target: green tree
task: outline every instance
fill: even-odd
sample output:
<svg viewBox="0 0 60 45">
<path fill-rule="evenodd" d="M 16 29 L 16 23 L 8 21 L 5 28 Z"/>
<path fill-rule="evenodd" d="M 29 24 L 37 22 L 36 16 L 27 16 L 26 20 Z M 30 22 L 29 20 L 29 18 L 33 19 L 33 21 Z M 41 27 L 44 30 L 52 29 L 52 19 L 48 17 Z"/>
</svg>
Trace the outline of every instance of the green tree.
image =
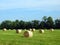
<svg viewBox="0 0 60 45">
<path fill-rule="evenodd" d="M 53 28 L 54 24 L 52 17 L 48 17 L 47 20 L 46 25 L 47 23 L 47 28 Z"/>
<path fill-rule="evenodd" d="M 60 28 L 60 19 L 56 19 L 55 22 L 55 28 Z"/>
<path fill-rule="evenodd" d="M 16 20 L 15 23 L 15 29 L 19 29 L 19 20 Z"/>
<path fill-rule="evenodd" d="M 24 29 L 25 27 L 25 21 L 22 21 L 22 19 L 19 23 L 19 27 L 20 29 Z"/>
<path fill-rule="evenodd" d="M 39 25 L 40 28 L 44 29 L 45 22 L 43 21 L 41 21 Z"/>
<path fill-rule="evenodd" d="M 7 21 L 3 21 L 1 24 L 1 28 L 5 28 L 10 29 L 11 27 L 11 21 L 9 20 L 5 20 Z"/>
<path fill-rule="evenodd" d="M 34 28 L 38 28 L 39 26 L 40 21 L 36 20 L 33 20 L 32 23 L 32 27 Z"/>
<path fill-rule="evenodd" d="M 47 17 L 45 15 L 42 19 L 42 21 L 47 22 Z"/>
<path fill-rule="evenodd" d="M 42 21 L 40 25 L 43 27 L 41 28 L 47 28 L 47 22 L 46 24 L 47 20 L 47 17 L 45 15 L 42 19 Z"/>
<path fill-rule="evenodd" d="M 30 22 L 26 22 L 26 29 L 28 29 L 32 28 L 32 23 L 29 21 Z"/>
</svg>

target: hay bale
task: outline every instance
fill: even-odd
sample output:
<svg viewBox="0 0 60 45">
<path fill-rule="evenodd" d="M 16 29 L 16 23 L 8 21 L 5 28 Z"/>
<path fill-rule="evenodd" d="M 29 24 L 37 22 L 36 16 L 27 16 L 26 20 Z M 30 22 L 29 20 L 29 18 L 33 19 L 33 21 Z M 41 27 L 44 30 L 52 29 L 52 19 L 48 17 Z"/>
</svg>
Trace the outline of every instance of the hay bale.
<svg viewBox="0 0 60 45">
<path fill-rule="evenodd" d="M 24 33 L 24 37 L 32 37 L 33 36 L 33 32 L 29 31 L 25 31 Z"/>
<path fill-rule="evenodd" d="M 10 28 L 9 30 L 11 30 Z"/>
<path fill-rule="evenodd" d="M 3 31 L 6 31 L 8 29 L 4 28 Z"/>
<path fill-rule="evenodd" d="M 24 29 L 25 32 L 27 29 Z"/>
<path fill-rule="evenodd" d="M 20 29 L 16 29 L 16 33 L 21 33 L 22 30 Z"/>
<path fill-rule="evenodd" d="M 33 31 L 34 33 L 35 29 L 34 27 L 32 31 Z"/>
<path fill-rule="evenodd" d="M 34 32 L 35 31 L 34 27 L 33 29 L 28 30 Z"/>
<path fill-rule="evenodd" d="M 55 30 L 53 29 L 49 29 L 53 32 Z"/>
<path fill-rule="evenodd" d="M 11 29 L 14 30 L 18 30 L 16 29 Z"/>
<path fill-rule="evenodd" d="M 30 31 L 32 31 L 31 27 L 29 30 Z"/>
<path fill-rule="evenodd" d="M 40 33 L 44 33 L 44 30 L 42 29 L 39 30 Z"/>
</svg>

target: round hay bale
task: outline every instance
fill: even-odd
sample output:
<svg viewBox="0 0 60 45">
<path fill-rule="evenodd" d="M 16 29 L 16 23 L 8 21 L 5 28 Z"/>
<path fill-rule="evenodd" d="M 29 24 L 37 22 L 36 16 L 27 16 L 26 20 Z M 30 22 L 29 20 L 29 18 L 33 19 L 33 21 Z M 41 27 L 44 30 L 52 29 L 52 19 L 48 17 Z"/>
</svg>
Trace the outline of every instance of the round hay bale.
<svg viewBox="0 0 60 45">
<path fill-rule="evenodd" d="M 35 29 L 34 27 L 32 31 L 33 31 L 34 33 Z"/>
<path fill-rule="evenodd" d="M 8 29 L 4 28 L 3 31 L 6 31 Z"/>
<path fill-rule="evenodd" d="M 30 31 L 34 32 L 35 31 L 34 27 L 33 29 L 30 29 Z"/>
<path fill-rule="evenodd" d="M 25 32 L 27 29 L 24 29 Z"/>
<path fill-rule="evenodd" d="M 44 33 L 44 30 L 42 29 L 38 31 L 41 33 Z"/>
<path fill-rule="evenodd" d="M 13 29 L 11 30 L 15 30 L 17 29 Z"/>
<path fill-rule="evenodd" d="M 9 30 L 11 30 L 10 28 Z"/>
<path fill-rule="evenodd" d="M 55 30 L 53 29 L 49 29 L 53 32 Z"/>
<path fill-rule="evenodd" d="M 29 31 L 32 31 L 32 29 L 29 29 Z"/>
<path fill-rule="evenodd" d="M 16 33 L 21 33 L 22 30 L 20 29 L 16 29 Z"/>
<path fill-rule="evenodd" d="M 32 37 L 33 36 L 33 32 L 29 31 L 25 31 L 24 33 L 24 37 Z"/>
</svg>

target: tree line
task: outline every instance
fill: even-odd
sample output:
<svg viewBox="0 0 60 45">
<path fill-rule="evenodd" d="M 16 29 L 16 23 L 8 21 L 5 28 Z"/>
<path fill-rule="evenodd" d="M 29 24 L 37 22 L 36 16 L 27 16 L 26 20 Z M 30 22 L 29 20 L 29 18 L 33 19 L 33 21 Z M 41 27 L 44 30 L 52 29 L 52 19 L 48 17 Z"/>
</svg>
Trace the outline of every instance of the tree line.
<svg viewBox="0 0 60 45">
<path fill-rule="evenodd" d="M 40 29 L 48 29 L 52 28 L 56 29 L 60 29 L 60 19 L 53 20 L 53 19 L 50 15 L 49 17 L 45 16 L 42 18 L 42 21 L 37 20 L 27 21 L 19 20 L 21 21 L 17 20 L 13 21 L 9 20 L 6 20 L 1 23 L 0 24 L 0 29 L 6 28 L 9 29 L 28 29 L 33 28 L 38 29 L 42 28 Z"/>
</svg>

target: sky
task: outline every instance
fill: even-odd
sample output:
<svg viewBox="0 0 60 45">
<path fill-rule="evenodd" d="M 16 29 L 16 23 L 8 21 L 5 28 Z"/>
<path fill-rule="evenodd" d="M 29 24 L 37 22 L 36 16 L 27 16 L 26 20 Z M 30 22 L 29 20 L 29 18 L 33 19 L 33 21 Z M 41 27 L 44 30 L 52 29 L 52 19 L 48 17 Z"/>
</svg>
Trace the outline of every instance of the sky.
<svg viewBox="0 0 60 45">
<path fill-rule="evenodd" d="M 21 20 L 27 21 L 34 20 L 42 20 L 43 15 L 44 16 L 48 16 L 46 17 L 50 16 L 54 19 L 60 18 L 60 0 L 0 0 L 0 22 L 6 20 L 18 20 L 16 19 Z"/>
</svg>

